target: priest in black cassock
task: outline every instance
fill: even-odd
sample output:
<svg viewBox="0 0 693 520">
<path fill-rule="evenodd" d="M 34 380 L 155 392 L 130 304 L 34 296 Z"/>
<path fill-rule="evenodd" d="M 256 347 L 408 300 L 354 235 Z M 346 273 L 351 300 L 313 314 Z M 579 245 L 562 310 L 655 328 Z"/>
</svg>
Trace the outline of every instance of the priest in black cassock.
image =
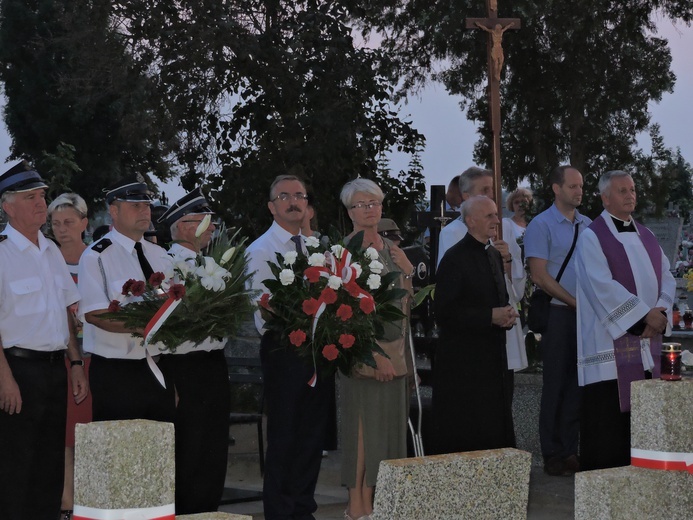
<svg viewBox="0 0 693 520">
<path fill-rule="evenodd" d="M 447 252 L 440 264 L 436 276 L 435 315 L 442 332 L 436 349 L 433 378 L 433 401 L 434 445 L 437 453 L 448 453 L 516 446 L 511 409 L 512 399 L 505 347 L 506 331 L 516 323 L 517 311 L 509 304 L 504 279 L 504 261 L 498 251 L 488 243 L 495 237 L 499 222 L 496 204 L 488 197 L 478 196 L 466 200 L 461 209 L 462 218 L 468 227 L 468 234 Z"/>
</svg>

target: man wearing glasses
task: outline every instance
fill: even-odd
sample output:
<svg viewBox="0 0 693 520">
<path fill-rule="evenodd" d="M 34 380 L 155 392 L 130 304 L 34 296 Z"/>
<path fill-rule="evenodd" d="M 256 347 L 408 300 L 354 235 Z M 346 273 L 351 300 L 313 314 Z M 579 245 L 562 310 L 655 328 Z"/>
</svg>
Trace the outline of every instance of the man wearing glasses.
<svg viewBox="0 0 693 520">
<path fill-rule="evenodd" d="M 217 510 L 222 496 L 226 473 L 228 450 L 228 426 L 230 407 L 230 388 L 224 350 L 226 339 L 208 338 L 197 346 L 191 341 L 183 342 L 169 358 L 178 398 L 175 420 L 176 492 L 176 512 L 182 514 L 193 514 Z M 159 224 L 169 227 L 173 242 L 168 253 L 177 260 L 186 261 L 194 265 L 194 259 L 210 242 L 216 227 L 213 221 L 199 237 L 195 236 L 198 227 L 206 215 L 213 214 L 201 190 L 197 188 L 174 203 L 158 220 Z"/>
<path fill-rule="evenodd" d="M 262 337 L 260 351 L 264 380 L 267 417 L 267 448 L 263 492 L 264 515 L 267 520 L 288 519 L 303 520 L 314 519 L 313 514 L 317 509 L 314 494 L 320 468 L 323 444 L 328 414 L 329 386 L 334 384 L 333 380 L 324 380 L 319 377 L 314 388 L 307 384 L 314 372 L 290 347 L 279 342 L 275 334 L 264 330 L 264 322 L 258 309 L 255 315 L 256 326 Z M 267 262 L 276 263 L 276 253 L 294 251 L 305 253 L 305 245 L 300 231 L 307 204 L 306 185 L 296 176 L 280 175 L 271 184 L 268 207 L 274 218 L 273 225 L 247 248 L 249 259 L 249 272 L 254 273 L 249 288 L 258 291 L 257 298 L 268 291 L 262 282 L 273 277 Z"/>
</svg>

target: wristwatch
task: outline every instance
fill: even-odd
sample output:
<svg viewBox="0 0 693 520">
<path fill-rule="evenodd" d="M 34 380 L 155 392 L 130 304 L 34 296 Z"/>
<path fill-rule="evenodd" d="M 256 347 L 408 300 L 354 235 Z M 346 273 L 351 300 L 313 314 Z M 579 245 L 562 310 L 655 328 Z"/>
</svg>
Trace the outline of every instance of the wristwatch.
<svg viewBox="0 0 693 520">
<path fill-rule="evenodd" d="M 72 367 L 76 366 L 80 366 L 84 367 L 84 361 L 81 359 L 77 360 L 73 360 L 70 362 L 70 366 Z"/>
</svg>

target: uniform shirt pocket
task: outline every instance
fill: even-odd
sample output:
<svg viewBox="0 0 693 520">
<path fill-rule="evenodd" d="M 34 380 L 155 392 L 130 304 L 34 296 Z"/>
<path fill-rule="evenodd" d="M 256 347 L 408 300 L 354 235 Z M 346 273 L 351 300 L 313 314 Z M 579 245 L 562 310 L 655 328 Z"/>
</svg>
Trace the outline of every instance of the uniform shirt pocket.
<svg viewBox="0 0 693 520">
<path fill-rule="evenodd" d="M 46 312 L 46 304 L 44 295 L 42 289 L 42 283 L 40 277 L 30 277 L 28 278 L 12 281 L 9 284 L 12 295 L 15 313 L 19 316 L 27 316 L 33 314 L 40 314 Z"/>
</svg>

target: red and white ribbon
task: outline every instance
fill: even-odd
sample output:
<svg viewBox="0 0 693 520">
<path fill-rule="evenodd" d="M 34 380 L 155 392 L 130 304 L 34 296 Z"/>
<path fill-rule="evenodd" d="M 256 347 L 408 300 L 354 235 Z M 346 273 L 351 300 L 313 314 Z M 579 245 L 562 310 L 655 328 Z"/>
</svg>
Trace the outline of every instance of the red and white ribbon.
<svg viewBox="0 0 693 520">
<path fill-rule="evenodd" d="M 339 257 L 326 251 L 326 267 L 318 266 L 309 267 L 306 271 L 311 270 L 318 272 L 320 277 L 329 278 L 334 275 L 342 279 L 342 287 L 354 280 L 353 286 L 358 290 L 357 298 L 366 298 L 373 299 L 372 295 L 354 283 L 358 275 L 356 269 L 351 263 L 352 255 L 347 249 L 343 249 L 341 257 Z M 326 309 L 327 304 L 322 294 L 318 300 L 318 307 L 313 319 L 311 333 L 313 340 L 316 330 L 318 321 L 320 317 Z M 309 386 L 314 387 L 317 381 L 316 365 L 315 358 L 315 351 L 313 351 L 314 360 L 314 374 L 308 382 Z"/>
<path fill-rule="evenodd" d="M 160 506 L 145 508 L 123 509 L 106 509 L 83 506 L 75 504 L 73 510 L 72 520 L 175 520 L 175 505 L 171 504 Z"/>
<path fill-rule="evenodd" d="M 152 373 L 163 388 L 166 388 L 166 385 L 163 374 L 152 357 L 147 347 L 152 338 L 178 306 L 183 299 L 176 299 L 169 297 L 150 320 L 144 330 L 144 341 L 143 345 L 146 350 L 146 357 L 147 363 Z"/>
<path fill-rule="evenodd" d="M 693 475 L 693 453 L 675 452 L 668 452 L 631 448 L 631 465 L 642 468 L 663 470 L 676 471 L 687 471 Z"/>
</svg>

